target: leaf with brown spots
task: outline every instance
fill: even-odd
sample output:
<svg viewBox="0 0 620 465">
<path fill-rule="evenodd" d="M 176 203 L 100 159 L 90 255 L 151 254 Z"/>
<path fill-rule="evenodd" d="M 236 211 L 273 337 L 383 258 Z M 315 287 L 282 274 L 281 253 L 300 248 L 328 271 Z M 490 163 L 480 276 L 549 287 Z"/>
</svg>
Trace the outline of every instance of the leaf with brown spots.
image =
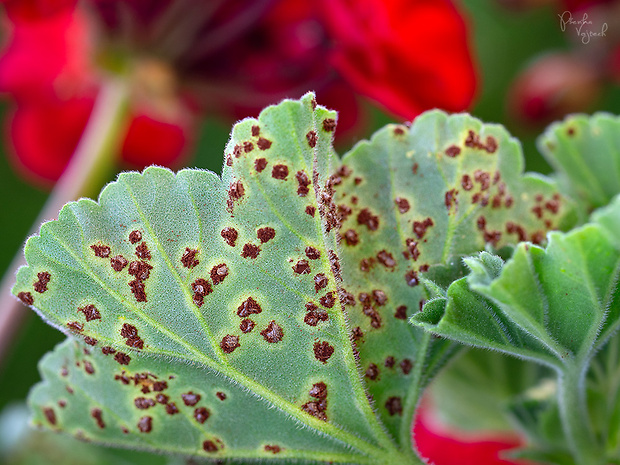
<svg viewBox="0 0 620 465">
<path fill-rule="evenodd" d="M 420 302 L 430 297 L 422 283 L 424 279 L 437 279 L 447 285 L 460 275 L 460 258 L 490 246 L 498 248 L 515 244 L 521 240 L 544 241 L 547 230 L 571 226 L 574 216 L 571 202 L 559 196 L 554 183 L 541 176 L 523 174 L 523 157 L 518 143 L 501 126 L 485 124 L 467 115 L 448 115 L 440 111 L 432 111 L 419 116 L 407 130 L 400 126 L 390 125 L 376 133 L 371 140 L 358 143 L 341 161 L 351 174 L 334 187 L 336 204 L 348 206 L 350 212 L 341 224 L 340 258 L 344 288 L 356 296 L 356 304 L 347 308 L 352 327 L 359 327 L 364 337 L 356 340 L 361 366 L 383 366 L 389 356 L 399 363 L 410 359 L 411 369 L 386 371 L 368 386 L 383 422 L 391 433 L 404 444 L 409 442 L 410 424 L 419 393 L 435 372 L 456 349 L 453 343 L 431 337 L 408 323 L 408 319 L 418 310 Z M 391 396 L 399 399 L 403 415 L 394 415 L 395 400 L 388 402 Z M 381 303 L 371 298 L 374 290 L 381 290 Z M 542 205 L 543 213 L 540 218 L 531 209 Z M 554 210 L 544 208 L 549 201 Z M 484 220 L 482 229 L 478 221 L 482 216 Z M 400 135 L 393 132 L 396 127 L 401 129 Z M 335 174 L 343 169 L 336 166 Z"/>
<path fill-rule="evenodd" d="M 68 333 L 67 324 L 80 319 L 81 330 L 75 337 L 97 339 L 91 357 L 95 373 L 88 375 L 82 370 L 70 370 L 68 379 L 60 377 L 54 364 L 70 366 L 83 357 L 70 340 L 42 363 L 45 381 L 32 391 L 31 404 L 45 406 L 49 399 L 66 396 L 66 385 L 72 385 L 76 401 L 57 414 L 57 428 L 72 431 L 79 429 L 94 442 L 151 449 L 155 446 L 165 452 L 216 458 L 263 459 L 275 456 L 263 446 L 278 444 L 277 458 L 354 463 L 411 463 L 416 458 L 409 444 L 402 449 L 386 432 L 367 397 L 363 380 L 359 375 L 343 308 L 342 269 L 338 255 L 338 209 L 333 198 L 341 177 L 329 176 L 339 163 L 332 148 L 333 124 L 324 125 L 324 120 L 336 120 L 336 114 L 316 105 L 311 94 L 298 101 L 286 101 L 263 111 L 258 119 L 246 119 L 235 126 L 225 153 L 230 156 L 220 179 L 210 172 L 195 170 L 172 171 L 151 166 L 142 173 L 123 173 L 103 190 L 98 203 L 85 199 L 65 205 L 57 221 L 47 223 L 26 244 L 27 267 L 20 269 L 14 293 L 32 293 L 36 307 L 54 325 Z M 118 270 L 92 252 L 91 244 L 107 244 L 111 256 L 131 257 L 132 263 Z M 50 271 L 54 283 L 43 295 L 32 291 L 38 272 Z M 87 322 L 76 309 L 93 304 L 101 318 Z M 316 383 L 325 383 L 327 396 L 318 402 L 307 395 Z M 100 429 L 89 414 L 92 408 L 101 409 L 106 428 Z M 200 401 L 189 410 L 181 395 L 190 392 L 200 395 Z M 135 409 L 135 398 L 151 399 L 156 404 L 145 410 Z M 306 409 L 310 402 L 317 402 L 315 414 Z M 128 240 L 132 231 L 140 231 L 140 237 Z M 216 398 L 216 392 L 225 393 L 225 402 Z M 310 312 L 305 305 L 312 302 L 317 308 Z M 376 226 L 371 216 L 365 223 Z M 300 177 L 304 195 L 299 195 Z M 241 418 L 243 435 L 237 429 Z"/>
</svg>

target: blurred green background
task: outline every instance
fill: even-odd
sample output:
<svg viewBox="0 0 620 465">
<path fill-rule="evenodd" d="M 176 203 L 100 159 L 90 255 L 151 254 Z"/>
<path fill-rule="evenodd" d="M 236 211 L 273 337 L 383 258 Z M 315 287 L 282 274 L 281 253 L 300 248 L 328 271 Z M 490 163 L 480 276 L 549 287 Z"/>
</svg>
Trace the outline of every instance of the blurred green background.
<svg viewBox="0 0 620 465">
<path fill-rule="evenodd" d="M 536 134 L 525 132 L 507 120 L 505 108 L 505 96 L 511 82 L 528 61 L 544 51 L 568 49 L 569 45 L 565 33 L 561 33 L 556 11 L 550 7 L 524 12 L 512 12 L 500 7 L 494 0 L 463 0 L 473 27 L 474 42 L 481 74 L 481 82 L 477 99 L 472 114 L 487 122 L 498 122 L 506 125 L 511 133 L 523 141 L 527 170 L 548 172 L 549 168 L 535 148 Z M 32 313 L 27 319 L 24 326 L 15 337 L 15 341 L 5 360 L 0 363 L 0 411 L 9 404 L 24 400 L 31 385 L 38 381 L 37 363 L 42 355 L 64 338 L 60 333 L 48 326 Z M 15 254 L 19 252 L 26 236 L 46 199 L 47 193 L 29 185 L 16 176 L 3 151 L 0 155 L 0 197 L 2 204 L 0 223 L 2 246 L 0 250 L 0 269 L 6 270 Z M 220 172 L 223 150 L 228 138 L 230 127 L 228 123 L 207 118 L 203 123 L 195 155 L 191 162 L 191 166 Z M 620 114 L 620 89 L 610 85 L 596 108 Z M 372 118 L 369 131 L 359 137 L 369 137 L 371 131 L 394 119 L 373 108 L 371 112 Z M 9 107 L 6 103 L 0 105 L 0 111 L 3 115 Z M 0 152 L 5 150 L 0 143 Z"/>
</svg>

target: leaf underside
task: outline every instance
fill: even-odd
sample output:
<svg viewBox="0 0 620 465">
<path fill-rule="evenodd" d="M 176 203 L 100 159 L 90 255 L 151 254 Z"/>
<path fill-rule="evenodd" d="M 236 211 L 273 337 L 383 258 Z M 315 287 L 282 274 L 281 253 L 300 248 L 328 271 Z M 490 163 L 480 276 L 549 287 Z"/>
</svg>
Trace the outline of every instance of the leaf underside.
<svg viewBox="0 0 620 465">
<path fill-rule="evenodd" d="M 353 149 L 340 163 L 331 146 L 337 116 L 316 104 L 311 93 L 299 101 L 286 101 L 236 125 L 227 148 L 222 179 L 206 171 L 184 170 L 176 174 L 161 168 L 149 168 L 143 173 L 124 173 L 103 191 L 98 203 L 84 199 L 64 206 L 57 221 L 46 223 L 26 244 L 27 267 L 20 269 L 14 293 L 52 324 L 82 341 L 68 340 L 40 364 L 45 381 L 34 388 L 30 396 L 36 423 L 99 442 L 210 458 L 289 459 L 351 463 L 405 463 L 411 458 L 410 425 L 420 388 L 454 349 L 450 342 L 432 339 L 405 321 L 427 296 L 418 280 L 441 264 L 451 269 L 458 256 L 527 239 L 541 242 L 548 229 L 566 227 L 572 211 L 546 179 L 523 175 L 519 145 L 499 126 L 484 126 L 472 117 L 431 112 L 417 119 L 411 128 L 393 124 Z"/>
</svg>

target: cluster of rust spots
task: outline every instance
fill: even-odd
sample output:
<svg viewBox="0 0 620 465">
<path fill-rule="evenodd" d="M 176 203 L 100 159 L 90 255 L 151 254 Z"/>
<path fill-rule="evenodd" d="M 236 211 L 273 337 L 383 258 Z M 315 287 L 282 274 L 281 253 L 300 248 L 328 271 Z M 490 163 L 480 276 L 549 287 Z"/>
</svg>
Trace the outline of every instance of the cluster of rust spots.
<svg viewBox="0 0 620 465">
<path fill-rule="evenodd" d="M 492 244 L 495 248 L 501 239 L 502 234 L 501 231 L 489 229 L 488 230 L 487 225 L 486 216 L 480 215 L 476 222 L 478 230 L 482 231 L 484 242 Z"/>
<path fill-rule="evenodd" d="M 314 131 L 309 131 L 306 135 L 306 139 L 310 147 L 313 148 L 316 146 L 318 139 L 317 133 Z"/>
<path fill-rule="evenodd" d="M 397 396 L 392 396 L 387 399 L 385 406 L 390 416 L 398 415 L 402 415 L 402 405 L 401 398 Z"/>
<path fill-rule="evenodd" d="M 274 228 L 270 227 L 262 227 L 257 230 L 257 237 L 260 241 L 262 244 L 266 243 L 274 238 L 275 238 L 276 232 Z"/>
<path fill-rule="evenodd" d="M 20 291 L 17 296 L 25 305 L 33 305 L 34 302 L 32 294 L 29 292 Z"/>
<path fill-rule="evenodd" d="M 327 118 L 322 121 L 322 126 L 324 131 L 329 132 L 333 132 L 336 128 L 336 120 L 332 118 Z"/>
<path fill-rule="evenodd" d="M 134 261 L 130 263 L 128 271 L 135 279 L 129 282 L 130 288 L 137 302 L 146 302 L 147 298 L 145 286 L 145 281 L 150 277 L 150 271 L 153 267 L 144 260 L 151 260 L 151 254 L 146 243 L 142 242 L 136 246 L 135 254 L 141 261 Z M 142 240 L 142 235 L 140 231 L 134 230 L 129 235 L 129 239 L 132 244 L 136 244 Z"/>
<path fill-rule="evenodd" d="M 395 203 L 400 213 L 403 214 L 409 211 L 410 209 L 410 204 L 408 200 L 402 197 L 396 197 L 395 199 Z"/>
<path fill-rule="evenodd" d="M 313 385 L 309 392 L 309 396 L 315 399 L 308 402 L 302 405 L 301 409 L 305 412 L 323 421 L 327 421 L 327 417 L 326 413 L 327 409 L 327 396 L 328 392 L 326 384 L 323 382 L 318 382 Z"/>
<path fill-rule="evenodd" d="M 226 227 L 221 230 L 221 235 L 224 240 L 229 246 L 234 247 L 235 247 L 237 238 L 238 238 L 238 231 L 234 228 L 230 227 Z"/>
<path fill-rule="evenodd" d="M 328 249 L 328 257 L 333 275 L 338 282 L 342 281 L 341 273 L 341 269 L 339 259 L 335 251 L 330 249 L 329 251 Z"/>
<path fill-rule="evenodd" d="M 90 304 L 78 308 L 78 312 L 82 312 L 85 316 L 86 322 L 89 322 L 93 320 L 99 320 L 101 319 L 101 315 L 99 311 L 94 305 Z"/>
<path fill-rule="evenodd" d="M 551 230 L 552 226 L 552 222 L 549 218 L 545 218 L 546 215 L 558 215 L 561 205 L 561 196 L 556 192 L 552 197 L 552 198 L 546 201 L 543 196 L 539 194 L 535 196 L 535 206 L 531 210 L 534 214 L 537 219 L 543 220 L 546 228 Z"/>
<path fill-rule="evenodd" d="M 372 295 L 365 292 L 361 292 L 358 296 L 358 299 L 362 306 L 362 311 L 366 316 L 370 318 L 370 323 L 371 327 L 377 329 L 381 327 L 382 321 L 378 311 L 374 308 Z"/>
<path fill-rule="evenodd" d="M 289 172 L 289 169 L 287 165 L 283 164 L 278 164 L 273 166 L 271 175 L 274 179 L 281 180 L 286 180 L 288 176 Z"/>
<path fill-rule="evenodd" d="M 306 307 L 307 312 L 304 318 L 305 323 L 310 326 L 317 326 L 320 321 L 327 322 L 329 318 L 327 313 L 325 310 L 321 309 L 315 304 L 311 302 L 307 302 L 305 307 Z"/>
<path fill-rule="evenodd" d="M 232 213 L 234 208 L 235 202 L 236 202 L 243 198 L 245 193 L 245 189 L 243 184 L 241 180 L 237 180 L 230 183 L 228 191 L 227 208 L 230 213 Z"/>
<path fill-rule="evenodd" d="M 342 183 L 342 178 L 336 175 L 331 175 L 326 181 L 324 187 L 318 190 L 317 195 L 317 200 L 319 208 L 319 213 L 323 221 L 324 226 L 327 233 L 334 229 L 339 229 L 341 225 L 341 221 L 339 212 L 334 200 L 334 196 L 335 192 L 334 187 Z M 315 185 L 319 181 L 315 180 Z M 315 177 L 319 177 L 318 176 L 315 172 Z"/>
<path fill-rule="evenodd" d="M 498 143 L 496 139 L 492 136 L 487 136 L 484 144 L 483 142 L 482 142 L 479 135 L 474 132 L 473 130 L 469 130 L 467 137 L 464 143 L 465 146 L 471 148 L 475 149 L 484 150 L 490 154 L 495 153 L 498 148 Z"/>
<path fill-rule="evenodd" d="M 454 158 L 458 156 L 461 152 L 461 148 L 455 145 L 451 145 L 444 151 L 445 155 L 451 158 Z"/>
<path fill-rule="evenodd" d="M 301 259 L 296 262 L 292 267 L 294 273 L 299 274 L 310 274 L 311 271 L 310 266 L 308 261 L 304 259 Z"/>
<path fill-rule="evenodd" d="M 239 336 L 227 334 L 222 339 L 220 343 L 221 348 L 224 353 L 229 354 L 233 352 L 236 348 L 240 347 L 239 340 Z"/>
<path fill-rule="evenodd" d="M 191 285 L 193 293 L 193 300 L 194 304 L 200 307 L 204 304 L 204 298 L 208 295 L 213 291 L 212 287 L 209 281 L 203 278 L 197 278 Z"/>
<path fill-rule="evenodd" d="M 264 448 L 265 452 L 269 452 L 274 454 L 278 454 L 282 450 L 280 446 L 276 445 L 265 445 Z"/>
<path fill-rule="evenodd" d="M 376 231 L 379 227 L 379 220 L 378 216 L 374 215 L 368 208 L 364 208 L 358 213 L 357 218 L 357 223 L 360 225 L 364 225 L 371 231 Z"/>
<path fill-rule="evenodd" d="M 43 293 L 48 290 L 47 285 L 51 278 L 51 276 L 49 272 L 45 271 L 43 272 L 39 272 L 37 275 L 38 280 L 37 281 L 33 283 L 33 287 L 36 292 L 41 293 Z"/>
<path fill-rule="evenodd" d="M 298 184 L 297 194 L 302 197 L 305 197 L 309 192 L 309 187 L 311 182 L 307 174 L 302 169 L 296 173 L 296 177 Z"/>
<path fill-rule="evenodd" d="M 229 272 L 228 266 L 223 263 L 216 265 L 211 269 L 210 274 L 211 279 L 214 285 L 218 285 L 223 282 L 226 277 L 228 276 Z"/>
<path fill-rule="evenodd" d="M 254 166 L 257 173 L 261 173 L 266 167 L 268 163 L 266 159 L 261 157 L 260 158 L 256 158 L 254 161 Z"/>
<path fill-rule="evenodd" d="M 94 244 L 90 246 L 90 247 L 93 251 L 96 257 L 103 258 L 107 258 L 110 256 L 111 250 L 109 246 L 101 244 Z"/>
<path fill-rule="evenodd" d="M 260 332 L 266 342 L 271 343 L 277 343 L 281 341 L 283 337 L 284 333 L 282 328 L 272 319 L 268 324 L 266 328 Z"/>
<path fill-rule="evenodd" d="M 142 339 L 138 336 L 138 332 L 136 327 L 128 323 L 124 323 L 120 331 L 121 336 L 126 339 L 125 344 L 130 347 L 139 349 L 143 349 L 144 343 Z"/>
<path fill-rule="evenodd" d="M 195 257 L 198 253 L 198 249 L 191 249 L 187 246 L 181 258 L 181 262 L 184 267 L 189 269 L 193 268 L 199 264 L 199 260 Z"/>
<path fill-rule="evenodd" d="M 334 347 L 326 341 L 320 341 L 314 343 L 313 350 L 315 358 L 321 362 L 325 364 L 334 353 Z"/>
<path fill-rule="evenodd" d="M 160 393 L 168 388 L 167 382 L 163 380 L 159 380 L 157 376 L 149 372 L 137 373 L 133 376 L 128 376 L 124 371 L 119 375 L 115 375 L 114 379 L 119 381 L 128 386 L 133 380 L 133 385 L 140 388 L 140 390 L 143 394 L 147 394 L 151 392 L 158 392 Z"/>
</svg>

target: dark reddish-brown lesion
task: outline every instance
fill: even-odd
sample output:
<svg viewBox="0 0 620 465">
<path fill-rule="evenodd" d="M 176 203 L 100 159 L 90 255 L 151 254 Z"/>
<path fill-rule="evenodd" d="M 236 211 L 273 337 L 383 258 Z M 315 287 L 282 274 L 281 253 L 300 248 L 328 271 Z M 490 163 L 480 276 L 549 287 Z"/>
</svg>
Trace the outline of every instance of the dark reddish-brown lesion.
<svg viewBox="0 0 620 465">
<path fill-rule="evenodd" d="M 274 321 L 276 320 L 271 320 L 266 328 L 260 332 L 264 339 L 269 343 L 277 343 L 282 341 L 284 334 L 283 328 Z"/>
<path fill-rule="evenodd" d="M 181 262 L 184 267 L 189 269 L 193 268 L 199 264 L 199 260 L 196 257 L 198 253 L 198 249 L 193 249 L 186 247 L 184 252 L 181 258 Z"/>
<path fill-rule="evenodd" d="M 39 293 L 45 293 L 48 289 L 47 284 L 51 281 L 51 275 L 48 271 L 44 271 L 37 274 L 37 281 L 33 283 L 33 287 L 35 291 Z"/>
</svg>

